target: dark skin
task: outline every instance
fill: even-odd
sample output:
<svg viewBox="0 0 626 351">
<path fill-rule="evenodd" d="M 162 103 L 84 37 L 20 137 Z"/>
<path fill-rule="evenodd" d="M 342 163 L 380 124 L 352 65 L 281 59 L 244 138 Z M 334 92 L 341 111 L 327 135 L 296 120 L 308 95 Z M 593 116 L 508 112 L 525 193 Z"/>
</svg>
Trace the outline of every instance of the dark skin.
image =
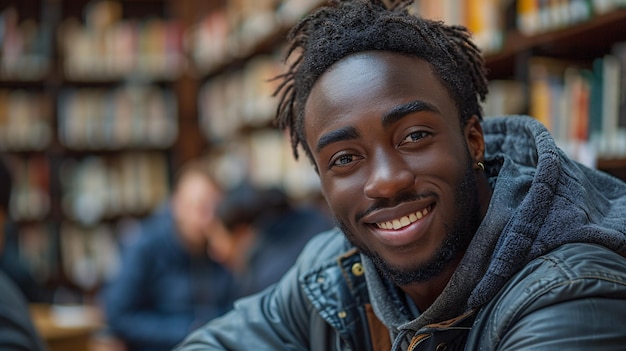
<svg viewBox="0 0 626 351">
<path fill-rule="evenodd" d="M 400 272 L 426 270 L 428 263 L 439 263 L 440 269 L 422 279 L 400 285 L 422 311 L 431 305 L 444 288 L 462 258 L 466 247 L 445 249 L 445 238 L 472 237 L 477 227 L 466 222 L 480 223 L 486 212 L 491 196 L 491 190 L 484 172 L 476 163 L 483 161 L 485 147 L 482 128 L 475 115 L 462 127 L 456 105 L 427 62 L 420 59 L 395 53 L 370 51 L 351 55 L 337 62 L 317 80 L 307 100 L 304 117 L 306 141 L 318 170 L 323 193 L 340 226 L 350 241 L 368 255 L 375 255 L 388 266 Z M 446 258 L 441 258 L 440 252 L 449 252 Z M 475 213 L 468 222 L 466 213 Z"/>
</svg>

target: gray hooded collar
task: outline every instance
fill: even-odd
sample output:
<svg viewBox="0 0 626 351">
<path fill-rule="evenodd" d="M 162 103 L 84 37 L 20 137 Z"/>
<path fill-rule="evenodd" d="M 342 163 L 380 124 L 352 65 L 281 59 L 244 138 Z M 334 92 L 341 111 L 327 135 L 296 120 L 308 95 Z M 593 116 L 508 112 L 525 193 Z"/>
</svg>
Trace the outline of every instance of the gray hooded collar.
<svg viewBox="0 0 626 351">
<path fill-rule="evenodd" d="M 426 325 L 450 319 L 482 305 L 491 299 L 515 273 L 532 260 L 566 243 L 581 242 L 601 244 L 622 254 L 626 254 L 626 184 L 602 172 L 586 168 L 567 158 L 544 127 L 533 118 L 525 116 L 488 117 L 482 124 L 486 143 L 486 170 L 494 191 L 488 210 L 463 259 L 439 298 L 417 318 L 412 320 L 398 310 L 398 306 L 370 260 L 363 256 L 364 266 L 373 308 L 384 324 L 392 327 L 392 336 L 397 335 L 393 330 L 417 330 Z"/>
</svg>

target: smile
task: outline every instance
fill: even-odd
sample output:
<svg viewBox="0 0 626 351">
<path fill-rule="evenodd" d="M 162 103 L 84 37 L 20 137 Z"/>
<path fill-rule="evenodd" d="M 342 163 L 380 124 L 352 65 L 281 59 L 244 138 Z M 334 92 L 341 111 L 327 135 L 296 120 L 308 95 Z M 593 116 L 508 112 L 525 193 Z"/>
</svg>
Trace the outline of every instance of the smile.
<svg viewBox="0 0 626 351">
<path fill-rule="evenodd" d="M 429 207 L 423 209 L 409 215 L 405 216 L 389 221 L 381 222 L 376 224 L 377 227 L 381 229 L 391 229 L 395 230 L 400 229 L 409 225 L 421 219 L 429 213 Z"/>
</svg>

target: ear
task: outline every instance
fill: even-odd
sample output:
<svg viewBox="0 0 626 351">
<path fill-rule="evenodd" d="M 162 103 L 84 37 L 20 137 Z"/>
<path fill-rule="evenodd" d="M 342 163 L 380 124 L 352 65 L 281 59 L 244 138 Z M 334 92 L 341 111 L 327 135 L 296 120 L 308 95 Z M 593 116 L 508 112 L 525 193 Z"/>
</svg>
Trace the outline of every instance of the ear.
<svg viewBox="0 0 626 351">
<path fill-rule="evenodd" d="M 464 130 L 464 135 L 470 156 L 472 159 L 472 163 L 483 162 L 485 149 L 484 134 L 480 122 L 479 118 L 474 114 L 466 123 Z"/>
</svg>

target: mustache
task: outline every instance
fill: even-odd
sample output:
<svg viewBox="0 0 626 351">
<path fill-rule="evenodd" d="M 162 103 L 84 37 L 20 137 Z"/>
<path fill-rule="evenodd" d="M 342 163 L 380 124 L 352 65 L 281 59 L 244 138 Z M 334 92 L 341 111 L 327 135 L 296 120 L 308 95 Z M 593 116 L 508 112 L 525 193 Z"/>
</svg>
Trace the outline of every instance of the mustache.
<svg viewBox="0 0 626 351">
<path fill-rule="evenodd" d="M 407 202 L 417 201 L 426 198 L 433 198 L 438 199 L 438 195 L 433 192 L 427 192 L 419 193 L 410 191 L 400 194 L 394 198 L 378 199 L 367 209 L 356 214 L 356 220 L 357 222 L 370 213 L 381 209 L 394 207 L 402 203 Z"/>
</svg>

